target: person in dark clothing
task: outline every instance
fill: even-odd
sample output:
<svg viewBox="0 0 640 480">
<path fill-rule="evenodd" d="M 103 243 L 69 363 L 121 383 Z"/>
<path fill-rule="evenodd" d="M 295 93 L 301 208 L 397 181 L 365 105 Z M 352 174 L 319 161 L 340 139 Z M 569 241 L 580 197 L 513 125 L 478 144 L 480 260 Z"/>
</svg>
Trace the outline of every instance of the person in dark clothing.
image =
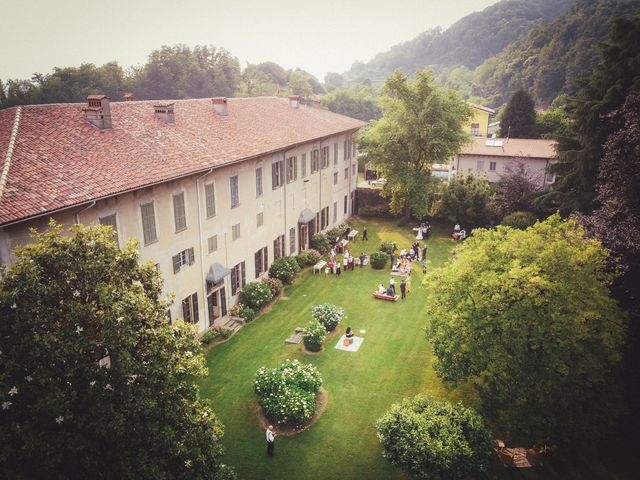
<svg viewBox="0 0 640 480">
<path fill-rule="evenodd" d="M 368 241 L 368 238 L 367 229 L 365 225 L 363 228 L 363 233 L 362 240 L 364 241 Z"/>
<path fill-rule="evenodd" d="M 401 296 L 402 300 L 403 299 L 406 297 L 406 284 L 404 279 L 403 279 L 400 284 Z"/>
<path fill-rule="evenodd" d="M 391 296 L 395 296 L 395 293 L 391 286 L 387 289 L 386 294 L 386 295 Z"/>
</svg>

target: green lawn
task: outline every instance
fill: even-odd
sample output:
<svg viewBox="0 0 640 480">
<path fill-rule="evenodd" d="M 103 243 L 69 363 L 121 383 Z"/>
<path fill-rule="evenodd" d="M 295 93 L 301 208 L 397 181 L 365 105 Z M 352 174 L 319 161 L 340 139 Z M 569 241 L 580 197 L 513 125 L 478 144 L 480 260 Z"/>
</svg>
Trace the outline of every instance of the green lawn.
<svg viewBox="0 0 640 480">
<path fill-rule="evenodd" d="M 373 424 L 394 401 L 421 392 L 452 400 L 464 399 L 467 405 L 474 406 L 474 395 L 469 388 L 447 390 L 431 368 L 432 352 L 424 334 L 426 319 L 425 303 L 428 294 L 420 284 L 422 277 L 420 265 L 414 265 L 413 290 L 405 300 L 394 303 L 376 300 L 370 295 L 377 284 L 389 282 L 388 268 L 378 272 L 368 267 L 344 273 L 338 277 L 312 274 L 310 270 L 303 272 L 295 285 L 286 288 L 285 297 L 274 305 L 272 310 L 246 326 L 227 342 L 211 349 L 207 354 L 209 377 L 199 381 L 202 397 L 208 399 L 225 426 L 226 461 L 235 467 L 240 479 L 395 479 L 408 478 L 403 472 L 389 465 L 382 455 Z M 255 373 L 260 366 L 272 367 L 288 357 L 317 365 L 324 379 L 324 386 L 329 394 L 329 402 L 320 420 L 308 430 L 295 436 L 277 438 L 275 458 L 267 458 L 263 431 L 257 417 L 253 381 Z M 298 326 L 304 326 L 311 318 L 310 309 L 313 304 L 326 302 L 343 306 L 348 317 L 341 327 L 351 326 L 355 331 L 366 330 L 364 343 L 356 354 L 335 349 L 339 336 L 329 339 L 323 352 L 317 355 L 304 355 L 299 345 L 285 345 L 283 341 Z M 498 467 L 495 471 L 503 478 L 633 478 L 625 475 L 617 476 L 601 465 L 590 465 L 584 459 L 581 464 L 562 462 L 544 469 L 544 476 L 534 472 L 514 472 Z M 399 228 L 394 222 L 367 221 L 369 242 L 359 240 L 352 245 L 351 252 L 356 256 L 362 251 L 369 253 L 377 248 L 381 240 L 393 240 L 408 248 L 414 240 L 411 228 Z M 454 243 L 442 229 L 436 228 L 428 242 L 428 268 L 441 266 L 450 256 Z M 579 472 L 591 472 L 586 477 Z M 354 227 L 362 231 L 360 223 Z"/>
</svg>

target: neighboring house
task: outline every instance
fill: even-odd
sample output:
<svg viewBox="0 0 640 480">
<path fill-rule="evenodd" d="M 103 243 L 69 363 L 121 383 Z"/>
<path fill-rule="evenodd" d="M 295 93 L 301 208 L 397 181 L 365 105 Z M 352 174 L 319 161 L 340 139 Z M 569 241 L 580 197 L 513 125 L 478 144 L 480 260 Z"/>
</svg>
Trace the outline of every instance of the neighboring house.
<svg viewBox="0 0 640 480">
<path fill-rule="evenodd" d="M 45 229 L 51 217 L 66 228 L 74 224 L 111 224 L 120 245 L 130 238 L 138 238 L 141 261 L 152 261 L 163 275 L 165 293 L 174 293 L 176 301 L 170 311 L 171 318 L 182 318 L 197 325 L 201 331 L 226 315 L 247 282 L 264 277 L 274 259 L 308 248 L 312 234 L 343 222 L 351 215 L 355 197 L 357 172 L 356 147 L 352 137 L 364 123 L 329 111 L 299 105 L 297 96 L 287 100 L 273 97 L 256 98 L 110 102 L 106 96 L 90 96 L 87 104 L 62 104 L 21 106 L 0 111 L 0 262 L 11 265 L 15 246 L 29 242 L 29 228 Z"/>
<path fill-rule="evenodd" d="M 500 129 L 500 121 L 497 121 L 489 123 L 488 128 L 488 136 L 493 136 L 494 134 L 497 135 Z"/>
<path fill-rule="evenodd" d="M 510 171 L 517 162 L 523 162 L 531 177 L 541 188 L 554 182 L 555 175 L 548 173 L 547 169 L 556 156 L 556 142 L 551 140 L 529 139 L 493 139 L 477 137 L 472 139 L 472 143 L 466 146 L 460 154 L 453 160 L 452 171 L 465 173 L 469 171 L 475 174 L 486 174 L 489 182 L 498 182 L 503 174 Z"/>
<path fill-rule="evenodd" d="M 473 136 L 477 136 L 484 137 L 488 136 L 489 118 L 495 114 L 495 110 L 472 103 L 469 104 L 472 108 L 472 116 L 468 123 L 468 132 Z"/>
</svg>

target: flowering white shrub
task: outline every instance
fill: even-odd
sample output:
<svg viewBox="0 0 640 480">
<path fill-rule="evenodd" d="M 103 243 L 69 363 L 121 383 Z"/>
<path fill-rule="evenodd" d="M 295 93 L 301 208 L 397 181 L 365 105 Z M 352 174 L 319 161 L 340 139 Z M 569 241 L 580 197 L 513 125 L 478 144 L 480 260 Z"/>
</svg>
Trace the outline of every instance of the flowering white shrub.
<svg viewBox="0 0 640 480">
<path fill-rule="evenodd" d="M 302 336 L 304 344 L 307 349 L 311 351 L 318 351 L 322 348 L 327 332 L 325 326 L 321 324 L 316 321 L 311 321 L 307 326 Z"/>
<path fill-rule="evenodd" d="M 296 360 L 287 360 L 276 368 L 268 369 L 263 366 L 257 371 L 254 386 L 260 404 L 267 418 L 277 424 L 299 425 L 315 414 L 315 396 L 323 382 L 319 372 L 314 366 L 302 363 Z"/>
<path fill-rule="evenodd" d="M 342 319 L 346 318 L 344 309 L 332 304 L 320 304 L 318 305 L 313 305 L 311 309 L 312 316 L 316 321 L 324 326 L 328 332 L 333 331 L 338 325 Z"/>
<path fill-rule="evenodd" d="M 246 285 L 240 295 L 240 301 L 251 308 L 256 311 L 260 310 L 264 306 L 269 303 L 273 296 L 270 285 L 266 283 L 258 281 L 259 282 L 251 282 Z"/>
<path fill-rule="evenodd" d="M 291 284 L 295 276 L 300 270 L 298 263 L 294 257 L 280 257 L 272 264 L 269 270 L 269 274 L 273 277 L 277 278 L 285 284 Z"/>
</svg>

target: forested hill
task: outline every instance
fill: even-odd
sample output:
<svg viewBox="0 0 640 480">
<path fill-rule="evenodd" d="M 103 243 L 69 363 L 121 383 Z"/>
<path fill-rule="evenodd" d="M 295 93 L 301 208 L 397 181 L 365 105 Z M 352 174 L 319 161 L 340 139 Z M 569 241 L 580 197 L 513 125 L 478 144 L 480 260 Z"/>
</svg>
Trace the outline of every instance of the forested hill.
<svg viewBox="0 0 640 480">
<path fill-rule="evenodd" d="M 640 2 L 636 0 L 576 0 L 566 13 L 551 21 L 542 23 L 532 28 L 529 33 L 512 43 L 496 56 L 487 60 L 474 70 L 468 86 L 470 95 L 484 98 L 488 104 L 497 107 L 507 101 L 509 95 L 519 87 L 524 87 L 530 90 L 538 106 L 546 107 L 560 93 L 574 93 L 582 79 L 587 77 L 599 60 L 599 45 L 607 39 L 612 20 L 617 17 L 636 15 L 640 15 Z M 445 76 L 440 79 L 447 83 L 452 79 Z M 451 85 L 462 90 L 460 85 Z"/>
<path fill-rule="evenodd" d="M 379 54 L 372 60 L 367 63 L 357 62 L 343 76 L 345 83 L 350 84 L 375 82 L 382 82 L 390 73 L 399 68 L 410 73 L 430 65 L 461 65 L 473 69 L 486 59 L 495 55 L 528 31 L 541 20 L 551 20 L 565 12 L 573 0 L 504 0 L 479 12 L 468 15 L 444 31 L 437 29 L 426 31 L 408 42 L 394 46 L 389 51 Z"/>
</svg>

